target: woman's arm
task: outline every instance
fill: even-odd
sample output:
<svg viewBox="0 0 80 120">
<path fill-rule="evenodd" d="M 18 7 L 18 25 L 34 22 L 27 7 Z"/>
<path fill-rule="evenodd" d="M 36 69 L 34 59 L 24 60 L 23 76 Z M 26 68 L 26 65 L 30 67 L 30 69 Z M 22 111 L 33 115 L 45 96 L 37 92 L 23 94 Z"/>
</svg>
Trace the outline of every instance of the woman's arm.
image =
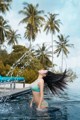
<svg viewBox="0 0 80 120">
<path fill-rule="evenodd" d="M 44 94 L 43 90 L 44 92 L 44 80 L 41 80 L 39 84 L 40 90 L 40 100 L 38 106 L 38 108 L 40 108 L 43 100 Z"/>
<path fill-rule="evenodd" d="M 33 101 L 33 97 L 30 103 L 30 107 L 32 107 L 32 104 L 34 100 Z"/>
</svg>

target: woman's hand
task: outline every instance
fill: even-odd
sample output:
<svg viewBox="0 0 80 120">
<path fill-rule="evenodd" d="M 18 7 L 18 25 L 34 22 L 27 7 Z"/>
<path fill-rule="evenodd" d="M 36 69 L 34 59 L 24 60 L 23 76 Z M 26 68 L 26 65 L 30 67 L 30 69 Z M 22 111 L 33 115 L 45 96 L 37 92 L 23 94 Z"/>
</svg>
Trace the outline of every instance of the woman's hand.
<svg viewBox="0 0 80 120">
<path fill-rule="evenodd" d="M 37 109 L 41 109 L 40 105 L 38 105 Z"/>
<path fill-rule="evenodd" d="M 30 107 L 32 107 L 32 101 L 30 104 Z"/>
<path fill-rule="evenodd" d="M 32 107 L 33 101 L 33 97 L 30 103 L 30 107 Z"/>
</svg>

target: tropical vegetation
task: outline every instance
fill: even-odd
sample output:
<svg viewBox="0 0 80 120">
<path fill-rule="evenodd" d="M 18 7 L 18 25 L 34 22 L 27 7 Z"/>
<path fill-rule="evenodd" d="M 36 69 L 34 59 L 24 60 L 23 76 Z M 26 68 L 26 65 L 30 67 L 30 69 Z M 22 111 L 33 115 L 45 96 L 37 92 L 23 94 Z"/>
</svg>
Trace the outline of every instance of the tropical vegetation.
<svg viewBox="0 0 80 120">
<path fill-rule="evenodd" d="M 11 4 L 12 0 L 0 0 L 0 13 L 6 13 L 6 11 L 9 11 Z"/>
<path fill-rule="evenodd" d="M 46 31 L 46 34 L 50 33 L 51 34 L 51 38 L 52 50 L 52 71 L 54 66 L 53 65 L 53 56 L 54 58 L 53 53 L 54 53 L 53 48 L 54 43 L 53 38 L 53 36 L 55 33 L 60 31 L 60 22 L 61 24 L 60 19 L 56 19 L 56 18 L 58 14 L 54 14 L 50 13 L 47 15 L 46 16 L 47 19 L 44 27 L 44 31 Z"/>
<path fill-rule="evenodd" d="M 65 38 L 65 36 L 61 34 L 62 35 L 58 35 L 58 40 L 59 41 L 55 40 L 56 46 L 56 50 L 54 51 L 55 55 L 56 53 L 58 58 L 61 54 L 62 58 L 61 56 L 62 61 L 61 66 L 61 71 L 63 71 L 63 66 L 64 54 L 67 58 L 69 53 L 69 52 L 68 48 L 73 47 L 73 44 L 70 44 L 69 41 L 69 36 L 66 36 Z"/>
<path fill-rule="evenodd" d="M 8 26 L 8 21 L 4 20 L 4 19 L 1 15 L 0 17 L 0 44 L 2 44 L 6 41 L 7 33 L 10 28 L 9 24 Z"/>
<path fill-rule="evenodd" d="M 7 35 L 8 45 L 14 45 L 18 44 L 18 39 L 21 39 L 21 35 L 17 33 L 19 31 L 15 30 L 15 31 L 11 29 L 9 29 L 9 32 L 8 30 Z"/>
<path fill-rule="evenodd" d="M 62 54 L 62 71 L 63 69 L 63 63 L 64 55 L 67 57 L 69 53 L 69 52 L 68 48 L 74 46 L 71 44 L 69 44 L 69 41 L 68 36 L 66 37 L 62 35 L 63 34 L 58 35 L 58 42 L 57 40 L 55 41 L 56 45 L 56 49 L 54 51 L 54 39 L 53 39 L 56 32 L 59 33 L 60 31 L 60 23 L 61 23 L 60 19 L 57 19 L 58 14 L 53 13 L 49 13 L 46 15 L 44 15 L 44 11 L 43 10 L 39 10 L 39 5 L 37 4 L 35 5 L 27 3 L 23 3 L 24 6 L 22 10 L 19 11 L 19 13 L 23 15 L 23 17 L 21 21 L 19 21 L 19 24 L 24 24 L 25 26 L 24 30 L 25 28 L 24 38 L 30 42 L 30 47 L 26 47 L 18 44 L 20 39 L 23 41 L 24 40 L 19 33 L 18 30 L 16 30 L 12 29 L 12 26 L 10 26 L 8 20 L 5 19 L 5 14 L 9 11 L 11 6 L 12 0 L 0 0 L 0 39 L 0 75 L 5 76 L 6 76 L 8 72 L 12 69 L 12 64 L 13 66 L 15 62 L 16 64 L 16 66 L 14 70 L 12 75 L 17 76 L 17 75 L 24 76 L 27 83 L 28 81 L 29 83 L 35 80 L 37 76 L 37 71 L 42 68 L 48 69 L 51 68 L 53 69 L 55 64 L 53 60 L 54 56 L 52 55 L 56 53 L 57 57 L 61 54 Z M 32 42 L 35 41 L 37 36 L 39 32 L 42 32 L 42 26 L 44 30 L 47 34 L 50 33 L 51 35 L 51 41 L 47 41 L 50 42 L 51 42 L 51 44 L 50 46 L 46 46 L 46 43 L 42 43 L 42 45 L 37 45 L 32 49 Z M 1 47 L 6 41 L 9 46 L 12 46 L 12 50 L 9 54 L 4 47 L 4 49 L 1 48 Z M 29 54 L 29 55 L 27 54 L 22 61 L 20 61 L 17 65 L 16 61 L 22 57 L 27 51 Z M 52 61 L 51 59 L 52 56 Z"/>
<path fill-rule="evenodd" d="M 51 52 L 52 53 L 49 49 L 50 49 L 50 45 L 48 48 L 45 43 L 42 43 L 42 46 L 38 45 L 38 49 L 36 50 L 35 51 L 35 56 L 39 59 L 40 63 L 44 66 L 42 67 L 46 69 L 52 66 L 52 63 L 50 59 L 48 59 L 52 56 Z"/>
<path fill-rule="evenodd" d="M 39 5 L 38 4 L 34 5 L 32 4 L 24 3 L 24 6 L 23 11 L 22 9 L 19 13 L 24 15 L 25 16 L 21 21 L 20 23 L 25 23 L 26 27 L 24 28 L 26 28 L 25 32 L 25 36 L 24 34 L 25 38 L 27 38 L 30 42 L 30 48 L 31 46 L 31 42 L 34 41 L 37 35 L 40 30 L 41 25 L 42 27 L 42 22 L 44 21 L 44 17 L 41 15 L 43 12 L 43 10 L 38 10 Z"/>
</svg>

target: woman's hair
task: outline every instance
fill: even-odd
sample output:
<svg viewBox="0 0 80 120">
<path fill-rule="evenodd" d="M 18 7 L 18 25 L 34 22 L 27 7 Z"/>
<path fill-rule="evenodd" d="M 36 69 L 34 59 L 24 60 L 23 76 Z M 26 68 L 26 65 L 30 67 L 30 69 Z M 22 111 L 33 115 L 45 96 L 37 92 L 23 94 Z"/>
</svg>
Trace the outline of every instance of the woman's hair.
<svg viewBox="0 0 80 120">
<path fill-rule="evenodd" d="M 49 89 L 50 89 L 53 94 L 57 94 L 60 93 L 61 89 L 63 92 L 65 87 L 66 89 L 67 82 L 66 84 L 65 78 L 67 77 L 66 73 L 66 69 L 62 74 L 57 74 L 50 71 L 49 70 L 44 78 L 43 76 L 44 81 L 47 85 Z"/>
</svg>

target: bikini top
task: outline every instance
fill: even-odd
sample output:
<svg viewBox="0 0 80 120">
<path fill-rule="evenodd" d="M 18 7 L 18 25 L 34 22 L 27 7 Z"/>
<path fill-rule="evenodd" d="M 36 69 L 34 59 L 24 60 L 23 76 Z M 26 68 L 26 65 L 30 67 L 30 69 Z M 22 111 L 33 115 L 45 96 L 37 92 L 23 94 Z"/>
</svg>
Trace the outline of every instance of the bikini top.
<svg viewBox="0 0 80 120">
<path fill-rule="evenodd" d="M 40 92 L 40 87 L 39 89 L 38 83 L 33 83 L 31 86 L 32 91 Z"/>
</svg>

